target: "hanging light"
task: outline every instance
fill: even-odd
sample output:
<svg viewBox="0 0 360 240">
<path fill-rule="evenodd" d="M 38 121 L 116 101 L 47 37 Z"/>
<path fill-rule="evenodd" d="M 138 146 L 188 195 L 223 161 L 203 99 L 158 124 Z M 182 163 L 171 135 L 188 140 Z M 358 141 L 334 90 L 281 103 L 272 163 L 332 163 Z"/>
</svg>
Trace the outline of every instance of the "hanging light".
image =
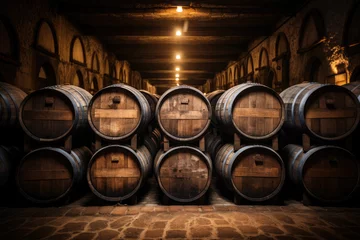
<svg viewBox="0 0 360 240">
<path fill-rule="evenodd" d="M 176 81 L 180 80 L 178 79 L 180 78 L 176 78 Z"/>
<path fill-rule="evenodd" d="M 175 76 L 176 78 L 180 78 L 178 77 L 181 75 L 177 74 Z"/>
<path fill-rule="evenodd" d="M 177 7 L 176 11 L 180 13 L 181 12 L 183 12 L 183 10 L 182 6 L 177 6 Z"/>
<path fill-rule="evenodd" d="M 183 33 L 179 30 L 176 31 L 176 36 L 181 36 L 182 34 Z"/>
<path fill-rule="evenodd" d="M 179 83 L 177 83 L 177 86 L 179 86 Z"/>
<path fill-rule="evenodd" d="M 180 68 L 178 67 L 175 68 L 176 71 L 180 71 Z"/>
<path fill-rule="evenodd" d="M 176 60 L 177 58 L 178 60 L 182 58 L 181 57 L 180 54 L 177 54 L 176 56 Z"/>
</svg>

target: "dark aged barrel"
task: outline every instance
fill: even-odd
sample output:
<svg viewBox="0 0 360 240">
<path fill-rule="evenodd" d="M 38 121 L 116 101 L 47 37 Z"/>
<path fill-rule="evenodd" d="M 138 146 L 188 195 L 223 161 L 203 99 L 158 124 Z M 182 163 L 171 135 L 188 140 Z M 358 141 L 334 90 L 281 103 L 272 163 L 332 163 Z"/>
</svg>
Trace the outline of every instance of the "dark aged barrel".
<svg viewBox="0 0 360 240">
<path fill-rule="evenodd" d="M 155 156 L 158 151 L 159 150 L 162 138 L 160 131 L 156 128 L 149 134 L 146 134 L 144 137 L 144 144 L 150 152 L 153 158 Z"/>
<path fill-rule="evenodd" d="M 151 118 L 151 110 L 148 102 L 141 92 L 130 86 L 123 84 L 114 84 L 99 90 L 90 101 L 89 106 L 88 118 L 91 127 L 96 134 L 102 138 L 108 140 L 124 140 L 130 138 L 135 134 L 143 131 L 146 129 Z"/>
<path fill-rule="evenodd" d="M 74 149 L 69 153 L 59 148 L 46 147 L 37 149 L 27 154 L 21 161 L 18 168 L 16 178 L 17 185 L 21 194 L 27 199 L 35 203 L 52 203 L 60 200 L 67 196 L 84 183 L 87 165 L 91 157 L 92 153 L 88 148 L 84 147 Z"/>
<path fill-rule="evenodd" d="M 215 112 L 216 106 L 218 100 L 222 95 L 225 91 L 226 90 L 216 90 L 207 94 L 206 95 L 206 96 L 209 101 L 211 105 L 213 114 L 212 116 L 212 120 L 213 124 L 217 125 L 218 124 L 216 120 Z"/>
<path fill-rule="evenodd" d="M 18 114 L 21 102 L 23 101 L 27 94 L 20 89 L 12 85 L 2 82 L 0 82 L 0 129 L 5 129 L 17 127 L 19 126 L 18 119 Z"/>
<path fill-rule="evenodd" d="M 202 137 L 206 132 L 210 124 L 212 113 L 211 106 L 209 102 L 202 92 L 195 88 L 188 86 L 181 85 L 170 89 L 161 96 L 156 109 L 156 117 L 161 131 L 170 139 L 174 141 L 184 142 L 185 141 L 195 141 Z"/>
<path fill-rule="evenodd" d="M 26 134 L 33 139 L 37 141 L 50 142 L 61 140 L 69 135 L 88 129 L 87 112 L 87 106 L 91 98 L 91 94 L 79 87 L 71 85 L 54 85 L 56 86 L 46 87 L 31 93 L 24 100 L 21 105 L 19 115 L 20 124 Z"/>
<path fill-rule="evenodd" d="M 151 160 L 152 160 L 149 150 L 144 146 L 140 147 L 135 151 L 129 147 L 121 145 L 110 145 L 98 150 L 91 159 L 88 169 L 87 177 L 90 188 L 96 196 L 107 201 L 121 201 L 129 198 L 135 194 L 145 182 L 151 170 L 152 164 Z"/>
<path fill-rule="evenodd" d="M 4 188 L 8 186 L 11 181 L 14 175 L 14 171 L 15 167 L 20 160 L 21 153 L 20 153 L 19 149 L 18 149 L 14 147 L 0 146 L 0 188 Z"/>
<path fill-rule="evenodd" d="M 214 160 L 217 153 L 220 148 L 223 144 L 221 137 L 213 134 L 211 133 L 209 133 L 205 135 L 205 144 L 206 150 L 210 155 L 212 160 Z"/>
<path fill-rule="evenodd" d="M 154 164 L 154 168 L 157 180 L 160 187 L 164 194 L 171 199 L 180 202 L 191 202 L 196 200 L 203 196 L 207 191 L 210 185 L 212 173 L 212 164 L 210 158 L 198 149 L 188 146 L 179 146 L 170 149 L 164 153 L 160 149 Z"/>
<path fill-rule="evenodd" d="M 255 83 L 243 83 L 228 90 L 221 96 L 217 102 L 216 109 L 216 118 L 226 132 L 230 134 L 236 132 L 246 138 L 254 140 L 259 140 L 268 139 L 278 133 L 282 126 L 284 121 L 284 105 L 282 100 L 276 92 L 267 86 Z"/>
<path fill-rule="evenodd" d="M 288 164 L 287 169 L 290 180 L 295 184 L 301 187 L 312 197 L 323 202 L 339 202 L 347 200 L 353 195 L 359 184 L 359 162 L 352 153 L 342 148 L 335 146 L 325 146 L 315 147 L 304 153 L 303 149 L 301 146 L 290 144 L 285 147 L 282 151 L 284 159 Z"/>
<path fill-rule="evenodd" d="M 270 199 L 278 194 L 281 190 L 283 186 L 285 178 L 285 169 L 283 161 L 279 155 L 275 151 L 268 147 L 260 145 L 251 145 L 245 146 L 234 152 L 234 146 L 226 143 L 218 152 L 215 159 L 215 167 L 217 172 L 224 180 L 228 188 L 245 199 L 256 202 L 264 201 Z"/>
<path fill-rule="evenodd" d="M 156 96 L 145 90 L 140 90 L 140 91 L 144 96 L 148 102 L 151 110 L 151 122 L 154 119 L 155 115 L 156 106 L 159 99 L 159 98 L 156 97 Z"/>
<path fill-rule="evenodd" d="M 289 87 L 280 94 L 285 104 L 286 115 L 285 118 L 285 129 L 296 129 L 307 134 L 314 138 L 324 140 L 339 140 L 344 138 L 353 132 L 356 128 L 359 121 L 360 105 L 357 98 L 352 92 L 345 88 L 340 86 L 310 82 L 306 82 Z"/>
<path fill-rule="evenodd" d="M 354 93 L 357 97 L 360 102 L 360 81 L 354 81 L 356 82 L 351 82 L 342 86 L 343 87 L 347 88 L 348 89 Z"/>
</svg>

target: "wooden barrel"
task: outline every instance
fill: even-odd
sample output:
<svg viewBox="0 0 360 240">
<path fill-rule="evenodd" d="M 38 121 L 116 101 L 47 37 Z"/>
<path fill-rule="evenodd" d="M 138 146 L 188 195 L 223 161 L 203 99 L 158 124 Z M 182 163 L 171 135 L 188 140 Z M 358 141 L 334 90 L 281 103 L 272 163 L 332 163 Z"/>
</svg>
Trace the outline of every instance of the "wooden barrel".
<svg viewBox="0 0 360 240">
<path fill-rule="evenodd" d="M 124 140 L 133 136 L 134 134 L 143 132 L 146 129 L 151 118 L 151 110 L 148 102 L 141 92 L 134 88 L 125 84 L 114 84 L 99 90 L 90 101 L 89 106 L 88 118 L 91 127 L 96 134 L 102 138 L 108 140 Z"/>
<path fill-rule="evenodd" d="M 260 202 L 268 200 L 276 196 L 281 190 L 284 184 L 285 176 L 285 167 L 282 159 L 275 151 L 268 147 L 261 145 L 250 145 L 242 147 L 236 152 L 232 144 L 225 144 L 218 152 L 215 159 L 215 167 L 218 174 L 224 181 L 227 187 L 243 198 L 250 201 L 256 202 Z"/>
<path fill-rule="evenodd" d="M 346 150 L 336 146 L 325 146 L 315 147 L 304 153 L 303 148 L 300 146 L 291 144 L 282 149 L 284 159 L 287 163 L 287 168 L 289 179 L 295 184 L 299 186 L 311 196 L 316 199 L 322 202 L 340 202 L 348 200 L 353 194 L 359 186 L 359 163 L 353 154 Z"/>
<path fill-rule="evenodd" d="M 68 136 L 88 129 L 87 112 L 87 106 L 91 98 L 91 94 L 85 90 L 79 87 L 71 85 L 56 85 L 54 86 L 46 87 L 31 93 L 25 98 L 20 107 L 19 118 L 21 127 L 28 136 L 37 141 L 44 142 L 52 142 L 62 140 Z"/>
<path fill-rule="evenodd" d="M 213 133 L 209 133 L 205 135 L 205 147 L 206 151 L 210 154 L 212 160 L 215 160 L 216 155 L 220 148 L 223 144 L 221 137 L 217 135 L 211 134 Z"/>
<path fill-rule="evenodd" d="M 149 134 L 146 134 L 144 137 L 144 144 L 150 152 L 153 158 L 156 155 L 160 147 L 162 138 L 160 131 L 156 128 Z"/>
<path fill-rule="evenodd" d="M 87 165 L 91 157 L 92 153 L 87 147 L 83 147 L 74 149 L 69 153 L 59 148 L 44 147 L 35 150 L 27 154 L 21 161 L 18 168 L 16 178 L 17 185 L 20 192 L 25 198 L 35 203 L 51 203 L 62 200 L 80 186 L 85 180 Z"/>
<path fill-rule="evenodd" d="M 8 84 L 4 82 L 0 82 L 0 129 L 6 129 L 19 127 L 18 116 L 18 114 L 21 102 L 23 101 L 27 94 L 20 89 L 12 85 Z"/>
<path fill-rule="evenodd" d="M 202 92 L 195 88 L 188 86 L 182 85 L 170 89 L 161 96 L 156 109 L 156 117 L 161 131 L 171 140 L 180 142 L 191 141 L 195 141 L 201 138 L 206 132 L 210 125 L 212 113 L 211 106 L 209 102 Z"/>
<path fill-rule="evenodd" d="M 152 165 L 151 161 L 152 159 L 149 150 L 144 146 L 140 147 L 135 151 L 129 147 L 121 145 L 109 145 L 97 151 L 91 159 L 88 169 L 87 176 L 88 183 L 93 193 L 98 197 L 107 201 L 113 201 L 118 202 L 129 198 L 135 194 L 145 182 L 151 170 Z"/>
<path fill-rule="evenodd" d="M 346 88 L 348 89 L 354 93 L 357 97 L 360 102 L 360 81 L 354 81 L 356 82 L 351 82 L 347 84 L 341 86 Z"/>
<path fill-rule="evenodd" d="M 306 82 L 289 87 L 280 94 L 285 104 L 286 114 L 284 128 L 290 130 L 297 130 L 308 135 L 313 138 L 317 139 L 330 141 L 343 139 L 352 133 L 358 125 L 360 113 L 360 106 L 358 100 L 354 94 L 346 88 L 339 86 L 326 84 L 322 84 L 314 82 Z"/>
<path fill-rule="evenodd" d="M 219 125 L 218 124 L 215 114 L 216 106 L 218 100 L 222 95 L 225 91 L 226 90 L 216 90 L 207 94 L 206 95 L 206 96 L 209 101 L 211 105 L 213 114 L 212 117 L 212 124 L 215 126 Z"/>
<path fill-rule="evenodd" d="M 156 107 L 157 103 L 159 99 L 159 98 L 156 97 L 156 96 L 145 90 L 140 90 L 140 91 L 144 96 L 148 102 L 150 107 L 151 113 L 151 121 L 154 120 Z"/>
<path fill-rule="evenodd" d="M 21 155 L 20 150 L 14 147 L 0 146 L 0 188 L 4 188 L 8 186 L 9 186 L 10 182 L 13 182 L 12 179 L 14 175 L 14 170 L 20 160 Z"/>
<path fill-rule="evenodd" d="M 160 150 L 154 163 L 155 174 L 159 185 L 164 194 L 168 197 L 178 202 L 191 202 L 196 200 L 203 196 L 207 191 L 210 185 L 212 173 L 212 164 L 210 158 L 198 149 L 190 146 L 179 146 L 170 149 L 164 153 L 162 150 Z"/>
<path fill-rule="evenodd" d="M 221 96 L 217 102 L 215 113 L 216 115 L 217 122 L 221 124 L 225 132 L 232 134 L 235 132 L 246 138 L 253 140 L 262 140 L 271 138 L 280 130 L 284 122 L 284 103 L 278 94 L 272 89 L 264 85 L 256 83 L 243 83 L 228 90 Z"/>
</svg>

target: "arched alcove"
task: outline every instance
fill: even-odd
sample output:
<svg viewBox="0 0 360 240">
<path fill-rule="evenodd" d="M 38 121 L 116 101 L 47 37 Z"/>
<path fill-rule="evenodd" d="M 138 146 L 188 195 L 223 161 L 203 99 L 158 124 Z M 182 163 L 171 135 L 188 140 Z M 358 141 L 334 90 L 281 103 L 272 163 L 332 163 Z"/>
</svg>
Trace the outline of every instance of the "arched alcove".
<svg viewBox="0 0 360 240">
<path fill-rule="evenodd" d="M 249 81 L 253 82 L 254 80 L 254 69 L 252 56 L 249 53 L 249 56 L 247 58 L 246 65 L 247 81 Z"/>
<path fill-rule="evenodd" d="M 265 67 L 269 67 L 269 62 L 268 53 L 266 49 L 264 48 L 262 48 L 260 52 L 259 61 L 259 69 L 261 69 Z"/>
<path fill-rule="evenodd" d="M 279 33 L 276 40 L 275 49 L 275 58 L 272 60 L 275 61 L 277 66 L 275 71 L 276 71 L 277 80 L 276 87 L 275 89 L 279 92 L 289 87 L 289 78 L 290 56 L 290 49 L 288 40 L 285 34 L 286 33 L 280 32 L 282 33 Z"/>
<path fill-rule="evenodd" d="M 360 53 L 360 30 L 359 26 L 360 18 L 360 2 L 356 1 L 351 7 L 349 12 L 347 16 L 347 19 L 345 23 L 343 37 L 343 44 L 345 47 L 348 54 L 355 54 Z"/>
<path fill-rule="evenodd" d="M 237 64 L 234 69 L 234 74 L 233 78 L 234 80 L 234 85 L 237 85 L 239 82 L 239 77 L 240 79 L 239 72 L 239 67 Z"/>
<path fill-rule="evenodd" d="M 127 80 L 128 82 L 126 70 L 124 68 L 123 73 L 123 81 L 124 83 L 128 83 Z"/>
<path fill-rule="evenodd" d="M 90 93 L 93 94 L 94 94 L 99 90 L 97 78 L 95 77 L 93 77 L 90 85 Z"/>
<path fill-rule="evenodd" d="M 108 75 L 109 77 L 110 75 L 110 69 L 109 62 L 108 58 L 105 59 L 104 68 L 104 74 Z"/>
<path fill-rule="evenodd" d="M 324 74 L 323 66 L 320 60 L 316 57 L 311 57 L 308 61 L 306 65 L 305 72 L 305 81 L 313 82 L 326 83 L 325 72 Z"/>
<path fill-rule="evenodd" d="M 58 56 L 58 44 L 57 37 L 55 29 L 53 25 L 49 20 L 43 19 L 38 22 L 35 32 L 35 36 L 34 45 L 36 49 L 46 54 L 54 56 Z"/>
<path fill-rule="evenodd" d="M 0 15 L 0 60 L 3 60 L 7 62 L 18 64 L 19 60 L 19 40 L 16 32 L 13 26 L 7 17 Z"/>
<path fill-rule="evenodd" d="M 39 89 L 44 87 L 56 85 L 57 83 L 56 78 L 56 74 L 53 67 L 52 66 L 48 61 L 41 66 L 37 75 L 38 78 L 36 84 L 36 89 Z"/>
<path fill-rule="evenodd" d="M 84 88 L 84 80 L 83 75 L 79 69 L 77 72 L 76 70 L 76 73 L 73 78 L 72 85 L 78 86 L 79 87 Z"/>
<path fill-rule="evenodd" d="M 95 72 L 99 73 L 100 71 L 100 62 L 98 56 L 96 52 L 94 52 L 92 57 L 91 68 L 92 71 Z"/>
<path fill-rule="evenodd" d="M 317 9 L 311 9 L 304 18 L 300 29 L 299 38 L 299 42 L 298 51 L 299 53 L 303 53 L 308 51 L 322 43 L 325 38 L 326 34 L 326 31 L 324 22 L 323 18 L 320 13 Z"/>
<path fill-rule="evenodd" d="M 84 45 L 82 40 L 79 36 L 75 36 L 72 41 L 70 47 L 70 61 L 78 64 L 86 66 L 86 58 Z"/>
<path fill-rule="evenodd" d="M 233 86 L 233 79 L 232 70 L 230 67 L 228 74 L 228 80 L 226 86 L 227 89 Z"/>
</svg>

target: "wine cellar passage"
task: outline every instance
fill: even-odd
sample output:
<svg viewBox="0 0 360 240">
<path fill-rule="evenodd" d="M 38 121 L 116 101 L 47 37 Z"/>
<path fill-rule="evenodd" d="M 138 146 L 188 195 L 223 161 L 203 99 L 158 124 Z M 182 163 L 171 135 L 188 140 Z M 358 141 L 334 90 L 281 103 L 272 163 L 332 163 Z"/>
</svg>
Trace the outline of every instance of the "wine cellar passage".
<svg viewBox="0 0 360 240">
<path fill-rule="evenodd" d="M 360 37 L 359 30 L 360 2 L 356 0 L 347 2 L 315 0 L 296 0 L 291 3 L 281 0 L 226 1 L 102 1 L 41 1 L 32 3 L 22 0 L 6 1 L 0 12 L 0 192 L 0 239 L 267 239 L 360 239 Z"/>
</svg>

